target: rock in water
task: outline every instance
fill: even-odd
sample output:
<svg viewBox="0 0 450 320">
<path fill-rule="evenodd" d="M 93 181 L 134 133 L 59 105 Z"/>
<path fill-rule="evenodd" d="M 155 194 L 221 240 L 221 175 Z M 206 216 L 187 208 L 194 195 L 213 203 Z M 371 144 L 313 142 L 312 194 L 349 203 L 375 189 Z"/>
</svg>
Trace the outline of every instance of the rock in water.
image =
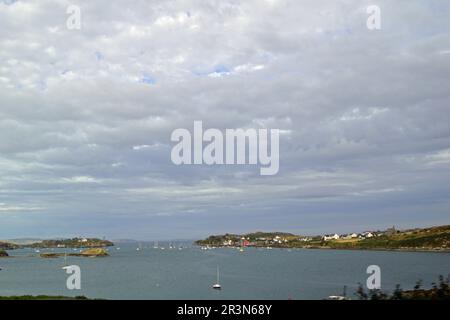
<svg viewBox="0 0 450 320">
<path fill-rule="evenodd" d="M 108 256 L 108 254 L 106 250 L 102 248 L 93 248 L 95 249 L 90 249 L 82 251 L 82 252 L 79 254 L 83 256 L 94 257 L 103 257 Z"/>
<path fill-rule="evenodd" d="M 40 257 L 45 258 L 57 258 L 66 256 L 75 257 L 105 257 L 109 255 L 105 249 L 101 248 L 92 248 L 94 249 L 89 249 L 85 250 L 80 253 L 67 253 L 69 254 L 63 253 L 42 253 L 41 252 Z"/>
</svg>

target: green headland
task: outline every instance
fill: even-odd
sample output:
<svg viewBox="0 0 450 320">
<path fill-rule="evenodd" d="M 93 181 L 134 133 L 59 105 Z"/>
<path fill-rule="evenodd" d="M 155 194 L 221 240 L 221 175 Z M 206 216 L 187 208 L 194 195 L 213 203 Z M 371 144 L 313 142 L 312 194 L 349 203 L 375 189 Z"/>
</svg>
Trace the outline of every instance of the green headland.
<svg viewBox="0 0 450 320">
<path fill-rule="evenodd" d="M 368 231 L 357 233 L 304 236 L 289 233 L 271 232 L 258 232 L 239 235 L 235 234 L 213 235 L 203 240 L 196 241 L 196 245 L 215 247 L 236 247 L 247 246 L 251 247 L 296 248 L 338 249 L 395 250 L 428 251 L 446 251 L 450 252 L 450 225 L 441 226 L 426 228 L 419 228 L 404 230 L 397 230 L 393 227 L 383 231 Z"/>
</svg>

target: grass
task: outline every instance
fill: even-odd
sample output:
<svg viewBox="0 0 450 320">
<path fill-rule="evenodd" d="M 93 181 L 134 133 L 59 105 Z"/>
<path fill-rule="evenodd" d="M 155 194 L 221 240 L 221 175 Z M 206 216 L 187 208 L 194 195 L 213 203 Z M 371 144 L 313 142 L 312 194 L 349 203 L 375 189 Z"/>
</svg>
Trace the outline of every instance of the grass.
<svg viewBox="0 0 450 320">
<path fill-rule="evenodd" d="M 0 296 L 0 300 L 89 300 L 89 299 L 83 296 L 72 297 L 60 296 L 53 296 L 39 295 L 37 296 L 25 295 L 23 296 L 16 296 L 4 297 Z"/>
</svg>

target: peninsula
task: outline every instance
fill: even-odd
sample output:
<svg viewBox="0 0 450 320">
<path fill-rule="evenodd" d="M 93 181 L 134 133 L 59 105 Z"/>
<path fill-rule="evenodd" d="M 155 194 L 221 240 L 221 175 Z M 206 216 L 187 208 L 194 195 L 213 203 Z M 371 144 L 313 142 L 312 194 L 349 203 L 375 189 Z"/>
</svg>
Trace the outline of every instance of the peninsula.
<svg viewBox="0 0 450 320">
<path fill-rule="evenodd" d="M 271 232 L 258 232 L 240 235 L 236 234 L 215 235 L 211 236 L 206 239 L 196 241 L 197 245 L 205 247 L 258 247 L 281 248 L 300 248 L 323 249 L 388 250 L 421 251 L 439 251 L 450 252 L 450 225 L 441 226 L 426 228 L 419 228 L 404 230 L 397 230 L 393 227 L 383 231 L 367 231 L 359 233 L 318 235 L 314 236 L 301 236 L 289 233 Z"/>
</svg>

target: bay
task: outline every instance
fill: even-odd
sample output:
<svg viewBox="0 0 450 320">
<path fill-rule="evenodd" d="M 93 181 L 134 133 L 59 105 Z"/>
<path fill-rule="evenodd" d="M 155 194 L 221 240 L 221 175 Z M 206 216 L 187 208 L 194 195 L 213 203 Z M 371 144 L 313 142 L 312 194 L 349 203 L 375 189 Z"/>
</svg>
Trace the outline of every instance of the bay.
<svg viewBox="0 0 450 320">
<path fill-rule="evenodd" d="M 360 251 L 312 249 L 264 249 L 248 248 L 243 252 L 229 248 L 219 248 L 205 251 L 195 247 L 169 249 L 153 248 L 151 243 L 146 243 L 138 251 L 136 244 L 122 244 L 109 248 L 109 257 L 97 258 L 67 257 L 67 264 L 81 266 L 81 290 L 71 291 L 66 289 L 66 280 L 68 276 L 62 268 L 65 258 L 49 259 L 40 258 L 32 249 L 23 249 L 8 252 L 15 257 L 0 259 L 0 296 L 23 295 L 53 295 L 76 296 L 82 295 L 92 298 L 117 299 L 315 299 L 322 299 L 334 294 L 342 294 L 343 287 L 347 286 L 347 296 L 353 297 L 359 283 L 365 284 L 368 276 L 365 271 L 369 265 L 378 265 L 381 269 L 381 282 L 383 290 L 392 291 L 397 283 L 406 289 L 411 289 L 419 279 L 428 287 L 441 275 L 448 275 L 450 271 L 450 253 L 418 252 Z M 212 290 L 212 286 L 216 280 L 216 266 L 220 267 L 221 291 Z"/>
</svg>

